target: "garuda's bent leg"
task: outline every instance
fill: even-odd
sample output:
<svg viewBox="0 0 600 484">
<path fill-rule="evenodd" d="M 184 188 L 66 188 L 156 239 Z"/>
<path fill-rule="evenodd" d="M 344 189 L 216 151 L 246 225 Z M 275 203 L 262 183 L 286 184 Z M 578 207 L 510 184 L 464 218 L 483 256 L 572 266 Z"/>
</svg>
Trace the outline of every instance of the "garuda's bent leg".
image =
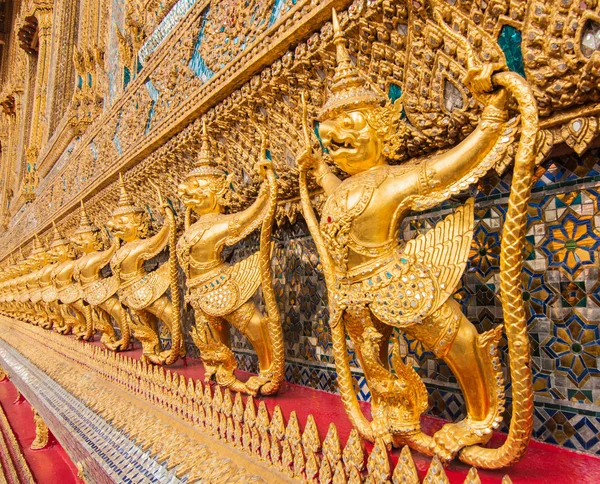
<svg viewBox="0 0 600 484">
<path fill-rule="evenodd" d="M 255 350 L 259 361 L 259 376 L 251 377 L 245 384 L 251 392 L 257 392 L 263 385 L 272 380 L 273 349 L 271 340 L 269 334 L 269 318 L 263 315 L 253 302 L 246 302 L 236 310 L 224 318 L 246 336 Z"/>
<path fill-rule="evenodd" d="M 162 364 L 159 357 L 160 349 L 160 343 L 158 333 L 157 321 L 154 315 L 142 309 L 143 310 L 132 310 L 132 327 L 134 336 L 142 345 L 142 357 L 152 363 L 157 364 Z"/>
<path fill-rule="evenodd" d="M 113 351 L 125 350 L 129 346 L 131 334 L 131 323 L 129 315 L 126 310 L 121 304 L 118 298 L 113 295 L 98 306 L 101 310 L 105 311 L 116 321 L 121 333 L 121 338 L 117 341 L 110 342 L 105 345 Z"/>
<path fill-rule="evenodd" d="M 372 398 L 373 427 L 376 433 L 387 441 L 402 439 L 406 444 L 414 434 L 420 434 L 420 415 L 426 409 L 427 395 L 423 384 L 418 376 L 410 366 L 403 363 L 399 355 L 394 355 L 395 376 L 388 368 L 388 342 L 393 328 L 376 319 L 366 307 L 347 309 L 344 314 L 344 324 L 354 344 L 354 349 L 363 369 Z"/>
<path fill-rule="evenodd" d="M 172 337 L 173 334 L 173 327 L 175 324 L 179 324 L 175 319 L 173 312 L 173 308 L 171 300 L 166 296 L 165 294 L 144 309 L 149 312 L 165 323 Z M 185 345 L 181 344 L 179 355 L 182 358 L 186 356 Z M 167 358 L 167 352 L 163 352 L 162 358 Z"/>
<path fill-rule="evenodd" d="M 441 459 L 451 460 L 461 448 L 470 445 L 486 442 L 491 435 L 492 428 L 497 427 L 504 404 L 504 390 L 502 374 L 497 354 L 497 348 L 502 330 L 500 326 L 480 335 L 473 324 L 465 317 L 456 301 L 450 299 L 420 325 L 414 326 L 407 330 L 408 334 L 418 339 L 427 347 L 446 362 L 456 377 L 466 402 L 467 418 L 460 422 L 445 425 L 434 437 L 436 444 L 435 452 Z"/>
</svg>

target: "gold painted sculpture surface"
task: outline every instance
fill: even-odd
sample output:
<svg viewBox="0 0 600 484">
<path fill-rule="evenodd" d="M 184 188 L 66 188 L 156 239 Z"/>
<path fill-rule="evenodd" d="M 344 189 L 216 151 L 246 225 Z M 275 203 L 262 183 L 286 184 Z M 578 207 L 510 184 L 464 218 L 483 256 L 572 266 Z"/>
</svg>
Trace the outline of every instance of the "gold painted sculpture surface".
<svg viewBox="0 0 600 484">
<path fill-rule="evenodd" d="M 28 259 L 31 261 L 30 266 L 30 272 L 28 276 L 27 284 L 29 303 L 28 307 L 30 315 L 29 322 L 38 325 L 44 325 L 48 318 L 47 314 L 42 303 L 41 292 L 38 280 L 39 275 L 48 260 L 45 250 L 37 235 L 35 235 L 32 251 Z"/>
<path fill-rule="evenodd" d="M 133 335 L 142 343 L 144 359 L 156 364 L 171 364 L 186 354 L 182 339 L 179 309 L 179 288 L 177 278 L 175 247 L 175 225 L 174 214 L 167 203 L 160 208 L 165 211 L 166 221 L 162 228 L 153 237 L 147 237 L 149 221 L 144 210 L 134 205 L 128 193 L 121 176 L 120 181 L 120 195 L 118 206 L 113 212 L 107 226 L 114 236 L 125 243 L 111 258 L 110 265 L 113 273 L 119 280 L 118 298 L 131 311 Z M 144 262 L 159 254 L 168 244 L 170 248 L 170 260 L 149 274 L 144 268 Z M 171 335 L 171 349 L 161 351 L 157 322 L 157 318 L 165 323 Z M 165 293 L 171 287 L 172 301 Z"/>
<path fill-rule="evenodd" d="M 387 99 L 357 72 L 346 50 L 346 44 L 334 12 L 334 26 L 337 63 L 330 95 L 320 113 L 318 132 L 334 164 L 350 176 L 342 181 L 329 170 L 324 159 L 313 155 L 308 127 L 305 120 L 306 151 L 298 158 L 303 209 L 323 263 L 328 288 L 332 336 L 340 390 L 348 414 L 362 436 L 372 441 L 381 436 L 389 444 L 409 446 L 448 461 L 460 452 L 460 458 L 472 465 L 495 468 L 515 463 L 525 450 L 532 428 L 532 393 L 528 343 L 522 304 L 520 278 L 525 217 L 533 167 L 537 119 L 536 105 L 524 80 L 514 73 L 500 72 L 505 66 L 501 51 L 488 59 L 478 57 L 466 40 L 451 30 L 438 13 L 437 19 L 450 38 L 467 51 L 468 72 L 464 81 L 475 98 L 485 106 L 478 127 L 460 144 L 445 153 L 390 166 L 385 156 L 400 115 L 400 102 L 384 105 Z M 507 442 L 499 449 L 483 449 L 501 419 L 504 403 L 504 384 L 497 352 L 501 326 L 480 335 L 451 296 L 466 266 L 473 230 L 473 200 L 469 200 L 427 233 L 405 242 L 399 240 L 399 226 L 410 211 L 437 205 L 448 198 L 465 180 L 472 183 L 493 166 L 494 157 L 502 143 L 506 143 L 507 97 L 510 92 L 516 97 L 522 117 L 521 140 L 515 162 L 515 172 L 502 244 L 501 283 L 513 389 L 513 415 Z M 432 437 L 421 431 L 419 417 L 427 408 L 427 391 L 413 368 L 403 363 L 396 350 L 391 358 L 395 374 L 388 368 L 388 340 L 394 326 L 414 338 L 449 365 L 461 386 L 467 407 L 467 419 L 447 424 Z M 348 363 L 345 332 L 351 338 L 372 395 L 372 421 L 368 421 L 359 408 Z M 328 196 L 318 223 L 309 200 L 306 173 L 310 169 Z"/>
<path fill-rule="evenodd" d="M 54 238 L 50 246 L 52 252 L 56 259 L 56 263 L 51 271 L 50 276 L 63 319 L 63 325 L 53 329 L 63 334 L 74 334 L 79 339 L 90 340 L 93 336 L 93 325 L 91 308 L 83 302 L 81 287 L 73 278 L 75 267 L 75 254 L 70 242 L 61 235 L 56 226 L 54 226 Z"/>
<path fill-rule="evenodd" d="M 34 440 L 29 447 L 33 450 L 38 450 L 43 449 L 47 447 L 49 443 L 49 430 L 46 424 L 43 419 L 39 414 L 36 409 L 33 409 L 33 416 L 35 427 L 36 434 Z"/>
<path fill-rule="evenodd" d="M 114 239 L 112 245 L 106 250 L 102 250 L 103 244 L 99 235 L 99 229 L 93 225 L 88 216 L 82 202 L 80 224 L 71 239 L 76 249 L 84 253 L 75 263 L 74 277 L 79 282 L 85 302 L 93 307 L 94 319 L 94 327 L 102 333 L 101 342 L 108 348 L 114 351 L 128 349 L 130 342 L 130 317 L 119 301 L 116 295 L 119 285 L 118 277 L 114 276 L 103 278 L 101 274 L 102 268 L 106 266 L 118 248 L 118 239 Z M 118 340 L 110 322 L 110 317 L 114 318 L 119 327 L 121 336 Z"/>
<path fill-rule="evenodd" d="M 39 276 L 38 282 L 40 289 L 40 296 L 46 311 L 47 317 L 46 321 L 41 325 L 46 329 L 60 329 L 64 328 L 64 320 L 62 312 L 58 302 L 58 295 L 52 281 L 52 274 L 58 260 L 58 257 L 52 246 L 55 240 L 60 240 L 60 235 L 57 239 L 49 240 L 45 249 L 45 253 L 40 255 L 46 263 L 38 272 Z"/>
<path fill-rule="evenodd" d="M 177 251 L 180 263 L 186 274 L 189 291 L 186 299 L 195 310 L 196 324 L 192 336 L 205 366 L 207 382 L 214 376 L 219 384 L 238 392 L 271 394 L 277 391 L 284 377 L 283 339 L 279 312 L 272 287 L 270 258 L 271 248 L 270 236 L 277 202 L 277 184 L 271 163 L 266 158 L 264 141 L 261 147 L 261 160 L 256 166 L 265 181 L 255 202 L 246 210 L 232 214 L 225 214 L 223 197 L 229 188 L 228 176 L 210 159 L 208 134 L 204 125 L 202 146 L 196 166 L 179 186 L 178 194 L 187 209 L 185 232 L 178 242 Z M 233 374 L 238 365 L 230 348 L 229 325 L 233 325 L 249 339 L 258 356 L 260 373 L 243 384 Z M 259 251 L 232 265 L 222 260 L 222 249 L 240 241 L 262 225 Z M 268 314 L 264 316 L 251 299 L 261 284 Z M 197 222 L 190 224 L 191 212 L 200 217 Z"/>
</svg>

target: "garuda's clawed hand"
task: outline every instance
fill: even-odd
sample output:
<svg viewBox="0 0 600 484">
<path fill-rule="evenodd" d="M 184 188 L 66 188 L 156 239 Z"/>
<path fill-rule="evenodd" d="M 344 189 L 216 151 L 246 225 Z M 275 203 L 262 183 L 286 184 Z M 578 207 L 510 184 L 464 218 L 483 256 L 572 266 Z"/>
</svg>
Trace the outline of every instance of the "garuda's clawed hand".
<svg viewBox="0 0 600 484">
<path fill-rule="evenodd" d="M 258 172 L 261 177 L 262 181 L 267 179 L 267 171 L 273 171 L 273 165 L 271 161 L 265 158 L 258 162 L 254 165 L 254 169 Z"/>
<path fill-rule="evenodd" d="M 469 54 L 467 58 L 467 73 L 463 80 L 464 85 L 468 88 L 476 99 L 484 105 L 493 105 L 503 110 L 507 96 L 505 89 L 494 90 L 493 74 L 506 70 L 505 64 L 501 62 L 480 63 L 473 54 Z"/>
</svg>

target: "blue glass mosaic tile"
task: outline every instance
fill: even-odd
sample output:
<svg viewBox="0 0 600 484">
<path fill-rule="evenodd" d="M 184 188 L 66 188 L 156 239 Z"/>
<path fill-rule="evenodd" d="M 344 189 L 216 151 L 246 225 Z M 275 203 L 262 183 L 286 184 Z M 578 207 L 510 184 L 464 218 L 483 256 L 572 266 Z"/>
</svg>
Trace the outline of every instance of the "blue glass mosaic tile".
<svg viewBox="0 0 600 484">
<path fill-rule="evenodd" d="M 194 49 L 194 51 L 189 62 L 189 66 L 200 79 L 205 82 L 211 78 L 214 74 L 214 72 L 206 66 L 205 62 L 200 52 L 200 47 L 202 43 L 204 34 L 204 27 L 206 23 L 209 10 L 207 7 L 203 15 L 202 23 Z"/>
<path fill-rule="evenodd" d="M 508 67 L 512 71 L 517 73 L 524 77 L 525 75 L 523 59 L 521 49 L 522 36 L 521 32 L 511 25 L 504 25 L 501 30 L 499 35 L 498 42 L 505 55 Z"/>
<path fill-rule="evenodd" d="M 169 12 L 139 50 L 138 57 L 140 64 L 145 64 L 149 57 L 169 34 L 173 29 L 187 14 L 196 3 L 199 0 L 179 0 L 171 9 Z"/>
</svg>

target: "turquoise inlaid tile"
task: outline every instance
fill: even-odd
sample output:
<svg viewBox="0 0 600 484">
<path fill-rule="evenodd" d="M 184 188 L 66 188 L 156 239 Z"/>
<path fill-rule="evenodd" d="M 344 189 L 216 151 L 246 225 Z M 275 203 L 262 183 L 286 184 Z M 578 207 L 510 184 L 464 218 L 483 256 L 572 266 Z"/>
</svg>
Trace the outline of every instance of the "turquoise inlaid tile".
<svg viewBox="0 0 600 484">
<path fill-rule="evenodd" d="M 314 124 L 314 132 L 319 142 L 321 148 L 324 153 L 328 153 L 328 149 L 324 147 L 319 131 L 319 124 L 321 124 L 317 121 L 315 121 Z"/>
<path fill-rule="evenodd" d="M 208 7 L 204 13 L 200 30 L 193 53 L 190 60 L 189 66 L 200 79 L 205 82 L 211 78 L 214 74 L 214 72 L 206 66 L 205 62 L 200 52 L 200 47 L 202 43 L 204 35 L 204 27 L 206 23 L 209 11 Z"/>
<path fill-rule="evenodd" d="M 393 103 L 397 100 L 402 96 L 402 91 L 401 87 L 396 84 L 391 83 L 388 92 L 388 96 L 391 102 Z"/>
<path fill-rule="evenodd" d="M 525 78 L 524 64 L 521 49 L 522 36 L 520 31 L 509 25 L 504 25 L 501 30 L 498 40 L 498 43 L 506 56 L 507 64 L 510 70 L 519 74 Z"/>
<path fill-rule="evenodd" d="M 131 80 L 131 73 L 129 68 L 128 67 L 124 67 L 123 70 L 123 85 L 124 89 L 125 89 Z"/>
<path fill-rule="evenodd" d="M 144 85 L 148 91 L 149 95 L 152 100 L 145 131 L 147 133 L 150 131 L 152 119 L 155 113 L 155 106 L 159 96 L 159 92 L 153 84 L 149 78 Z"/>
<path fill-rule="evenodd" d="M 269 26 L 273 25 L 281 16 L 284 13 L 293 5 L 297 4 L 297 0 L 276 0 L 273 7 L 269 21 Z"/>
<path fill-rule="evenodd" d="M 145 64 L 149 57 L 169 34 L 178 23 L 185 17 L 192 7 L 196 4 L 198 0 L 179 0 L 173 7 L 142 46 L 138 53 L 138 59 L 141 64 Z"/>
</svg>

